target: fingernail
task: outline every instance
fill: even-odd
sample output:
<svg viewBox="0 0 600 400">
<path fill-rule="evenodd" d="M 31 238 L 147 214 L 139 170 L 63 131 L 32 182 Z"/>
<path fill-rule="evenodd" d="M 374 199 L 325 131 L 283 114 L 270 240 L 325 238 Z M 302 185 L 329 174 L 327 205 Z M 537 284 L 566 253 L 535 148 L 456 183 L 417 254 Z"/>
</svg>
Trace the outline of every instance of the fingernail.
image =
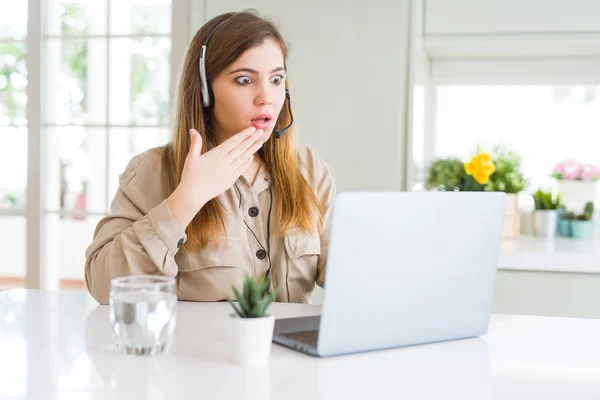
<svg viewBox="0 0 600 400">
<path fill-rule="evenodd" d="M 261 130 L 260 128 L 256 133 L 259 135 L 261 135 L 263 132 L 262 128 Z"/>
</svg>

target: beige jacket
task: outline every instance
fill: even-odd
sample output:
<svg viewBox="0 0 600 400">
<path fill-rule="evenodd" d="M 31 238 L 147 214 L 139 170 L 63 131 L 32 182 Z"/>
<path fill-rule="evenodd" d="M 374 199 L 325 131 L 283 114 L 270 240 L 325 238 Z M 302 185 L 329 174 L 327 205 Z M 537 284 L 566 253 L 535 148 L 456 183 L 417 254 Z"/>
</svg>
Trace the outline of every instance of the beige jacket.
<svg viewBox="0 0 600 400">
<path fill-rule="evenodd" d="M 233 187 L 218 197 L 228 213 L 227 233 L 220 238 L 218 248 L 214 243 L 199 252 L 190 253 L 179 249 L 186 240 L 185 230 L 173 217 L 165 199 L 172 193 L 165 177 L 161 172 L 163 168 L 161 150 L 156 147 L 133 158 L 120 178 L 119 188 L 111 204 L 109 213 L 98 223 L 92 243 L 86 251 L 85 277 L 88 290 L 97 301 L 103 304 L 108 303 L 111 279 L 120 276 L 140 274 L 161 274 L 176 277 L 179 300 L 204 301 L 218 301 L 232 296 L 232 285 L 240 286 L 246 272 L 258 277 L 264 276 L 268 267 L 268 258 L 257 240 L 266 248 L 267 220 L 270 201 L 269 197 L 270 173 L 263 165 L 252 187 L 243 176 L 236 182 L 241 198 Z M 295 229 L 281 238 L 273 212 L 271 219 L 271 254 L 273 287 L 279 288 L 277 302 L 307 302 L 316 283 L 323 287 L 332 207 L 336 192 L 333 171 L 312 148 L 298 144 L 297 149 L 302 173 L 315 192 L 325 211 L 323 229 L 318 233 L 311 234 Z M 252 229 L 257 239 L 245 224 Z"/>
</svg>

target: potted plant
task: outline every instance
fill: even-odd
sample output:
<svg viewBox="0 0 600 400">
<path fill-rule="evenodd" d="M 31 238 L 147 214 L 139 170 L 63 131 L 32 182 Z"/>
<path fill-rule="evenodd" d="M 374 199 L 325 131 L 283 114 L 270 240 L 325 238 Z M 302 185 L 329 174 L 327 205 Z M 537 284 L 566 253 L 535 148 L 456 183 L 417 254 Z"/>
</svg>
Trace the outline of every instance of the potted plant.
<svg viewBox="0 0 600 400">
<path fill-rule="evenodd" d="M 252 364 L 259 365 L 266 364 L 269 358 L 274 327 L 274 316 L 266 314 L 268 307 L 276 297 L 279 289 L 269 293 L 270 279 L 262 278 L 258 281 L 250 275 L 246 275 L 241 293 L 234 285 L 233 289 L 237 302 L 237 307 L 235 302 L 230 299 L 228 301 L 235 311 L 231 316 L 233 324 L 231 334 L 233 361 L 239 364 Z"/>
<path fill-rule="evenodd" d="M 533 221 L 534 233 L 538 236 L 550 239 L 555 236 L 557 229 L 558 210 L 561 204 L 560 195 L 554 197 L 552 193 L 538 189 L 533 195 L 535 210 L 533 214 Z"/>
<path fill-rule="evenodd" d="M 495 165 L 495 170 L 485 187 L 485 191 L 502 192 L 506 193 L 506 201 L 505 216 L 503 228 L 503 237 L 508 238 L 514 238 L 518 236 L 520 232 L 520 215 L 518 201 L 518 193 L 524 190 L 527 182 L 521 169 L 521 158 L 518 153 L 498 144 L 492 151 L 492 158 Z"/>
<path fill-rule="evenodd" d="M 590 164 L 580 163 L 573 160 L 566 160 L 556 164 L 552 170 L 551 175 L 556 181 L 557 192 L 561 194 L 562 202 L 570 209 L 578 213 L 583 214 L 585 205 L 589 201 L 595 202 L 597 195 L 597 183 L 600 178 L 600 168 Z"/>
<path fill-rule="evenodd" d="M 490 155 L 485 152 L 477 151 L 479 152 L 464 164 L 464 170 L 467 176 L 463 185 L 463 191 L 481 191 L 485 190 L 485 185 L 489 184 L 490 176 L 495 172 L 496 167 Z"/>
<path fill-rule="evenodd" d="M 465 178 L 464 163 L 459 158 L 451 157 L 446 158 L 440 158 L 432 162 L 429 169 L 429 173 L 426 185 L 427 189 L 431 190 L 433 189 L 441 191 L 460 191 L 463 185 Z"/>
<path fill-rule="evenodd" d="M 558 214 L 557 229 L 558 234 L 563 237 L 572 237 L 572 226 L 571 222 L 575 219 L 576 215 L 573 211 L 568 211 L 564 205 L 561 205 L 558 210 Z"/>
<path fill-rule="evenodd" d="M 444 191 L 498 191 L 507 193 L 506 200 L 505 217 L 503 229 L 503 237 L 510 238 L 518 236 L 520 232 L 520 216 L 517 195 L 526 187 L 526 180 L 521 170 L 521 158 L 517 153 L 498 144 L 490 154 L 478 148 L 474 156 L 466 163 L 455 157 L 441 158 L 434 161 L 430 167 L 426 188 Z"/>
<path fill-rule="evenodd" d="M 572 237 L 578 239 L 592 239 L 594 235 L 595 226 L 595 222 L 593 221 L 594 207 L 594 202 L 587 202 L 584 208 L 584 212 L 576 216 L 571 222 L 571 229 Z"/>
</svg>

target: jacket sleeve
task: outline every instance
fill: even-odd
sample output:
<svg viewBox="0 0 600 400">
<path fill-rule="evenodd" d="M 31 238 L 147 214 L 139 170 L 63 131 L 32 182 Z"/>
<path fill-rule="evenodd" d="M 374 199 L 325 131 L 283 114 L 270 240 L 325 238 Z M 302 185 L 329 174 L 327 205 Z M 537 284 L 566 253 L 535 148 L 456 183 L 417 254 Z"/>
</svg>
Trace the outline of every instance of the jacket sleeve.
<svg viewBox="0 0 600 400">
<path fill-rule="evenodd" d="M 87 287 L 92 296 L 101 304 L 107 304 L 109 300 L 110 284 L 111 279 L 122 276 L 145 274 L 160 274 L 175 277 L 179 270 L 174 258 L 180 247 L 187 238 L 184 230 L 173 217 L 165 199 L 151 208 L 144 204 L 144 191 L 137 178 L 139 160 L 134 159 L 120 178 L 119 188 L 112 202 L 108 215 L 101 219 L 95 230 L 93 240 L 86 252 L 85 277 Z"/>
</svg>

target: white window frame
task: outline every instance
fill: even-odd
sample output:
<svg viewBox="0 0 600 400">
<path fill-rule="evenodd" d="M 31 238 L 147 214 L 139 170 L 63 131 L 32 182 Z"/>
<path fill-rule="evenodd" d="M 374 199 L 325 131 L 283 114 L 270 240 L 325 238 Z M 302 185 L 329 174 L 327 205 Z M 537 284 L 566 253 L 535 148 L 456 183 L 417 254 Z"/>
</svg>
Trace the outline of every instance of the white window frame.
<svg viewBox="0 0 600 400">
<path fill-rule="evenodd" d="M 43 27 L 45 0 L 28 0 L 28 30 L 26 41 L 28 50 L 26 60 L 28 71 L 28 84 L 27 89 L 28 103 L 26 112 L 28 123 L 28 155 L 27 194 L 25 210 L 12 210 L 6 214 L 15 215 L 22 215 L 26 217 L 26 272 L 25 287 L 29 289 L 58 289 L 60 281 L 59 268 L 53 257 L 53 248 L 46 221 L 46 216 L 57 211 L 44 209 L 49 189 L 46 185 L 44 174 L 47 167 L 48 144 L 43 133 L 45 128 L 49 126 L 44 119 L 44 83 L 42 65 L 44 44 L 46 37 Z M 170 98 L 174 101 L 179 69 L 186 51 L 189 40 L 194 33 L 202 13 L 196 0 L 172 0 L 171 57 Z M 94 37 L 136 37 L 153 35 L 91 35 L 81 38 Z M 116 125 L 107 123 L 93 125 L 105 129 L 108 137 L 108 128 Z M 99 215 L 89 212 L 84 215 Z"/>
</svg>

